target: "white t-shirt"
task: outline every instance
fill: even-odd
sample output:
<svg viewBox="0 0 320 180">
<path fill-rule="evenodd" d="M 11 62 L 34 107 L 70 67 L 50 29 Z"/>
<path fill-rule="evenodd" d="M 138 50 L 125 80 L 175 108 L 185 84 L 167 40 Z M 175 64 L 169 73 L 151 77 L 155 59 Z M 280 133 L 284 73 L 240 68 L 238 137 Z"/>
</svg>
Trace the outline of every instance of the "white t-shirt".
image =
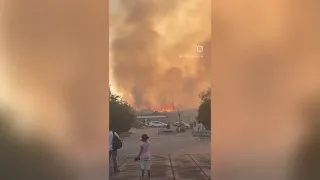
<svg viewBox="0 0 320 180">
<path fill-rule="evenodd" d="M 112 151 L 113 149 L 112 145 L 113 143 L 112 144 L 113 138 L 113 132 L 111 131 L 109 131 L 109 151 Z M 115 137 L 116 135 L 119 139 L 119 135 L 115 132 L 114 131 Z"/>
<path fill-rule="evenodd" d="M 140 145 L 142 148 L 142 152 L 140 156 L 140 159 L 143 159 L 150 160 L 151 154 L 150 150 L 150 146 L 151 146 L 149 141 L 145 141 L 147 142 L 141 142 Z"/>
</svg>

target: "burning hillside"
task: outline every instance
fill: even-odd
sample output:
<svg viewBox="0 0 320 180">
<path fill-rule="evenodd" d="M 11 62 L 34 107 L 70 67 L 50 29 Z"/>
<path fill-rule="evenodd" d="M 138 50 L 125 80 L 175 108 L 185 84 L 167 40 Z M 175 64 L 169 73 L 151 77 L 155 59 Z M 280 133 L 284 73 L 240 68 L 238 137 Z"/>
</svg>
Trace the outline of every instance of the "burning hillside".
<svg viewBox="0 0 320 180">
<path fill-rule="evenodd" d="M 155 112 L 170 112 L 174 111 L 174 106 L 172 105 L 166 105 L 168 106 L 158 107 L 144 107 L 136 108 L 134 109 L 138 111 L 142 111 L 149 110 Z"/>
<path fill-rule="evenodd" d="M 157 108 L 150 108 L 151 110 L 159 112 L 172 112 L 174 109 L 173 105 L 168 105 L 168 106 Z"/>
</svg>

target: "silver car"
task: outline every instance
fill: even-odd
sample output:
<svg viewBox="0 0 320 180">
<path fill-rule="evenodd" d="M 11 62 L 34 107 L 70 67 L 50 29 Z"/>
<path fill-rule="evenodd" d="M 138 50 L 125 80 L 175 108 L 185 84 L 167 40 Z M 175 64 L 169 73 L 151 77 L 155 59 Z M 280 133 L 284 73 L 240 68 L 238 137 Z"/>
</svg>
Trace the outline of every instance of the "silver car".
<svg viewBox="0 0 320 180">
<path fill-rule="evenodd" d="M 149 127 L 156 128 L 164 128 L 168 125 L 164 123 L 159 121 L 152 121 L 149 123 Z"/>
</svg>

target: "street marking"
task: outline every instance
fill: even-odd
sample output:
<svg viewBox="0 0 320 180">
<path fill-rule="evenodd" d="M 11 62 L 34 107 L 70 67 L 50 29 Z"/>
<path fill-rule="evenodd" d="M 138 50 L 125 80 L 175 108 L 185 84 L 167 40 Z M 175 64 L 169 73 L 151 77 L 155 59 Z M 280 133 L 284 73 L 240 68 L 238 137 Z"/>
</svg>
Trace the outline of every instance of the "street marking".
<svg viewBox="0 0 320 180">
<path fill-rule="evenodd" d="M 173 167 L 172 161 L 170 155 L 168 155 L 170 163 L 171 169 L 173 176 L 173 180 L 176 180 L 175 173 Z"/>
<path fill-rule="evenodd" d="M 201 171 L 205 176 L 207 176 L 208 179 L 210 176 L 208 176 L 203 170 L 196 162 L 191 156 L 190 154 L 187 154 L 192 160 Z"/>
</svg>

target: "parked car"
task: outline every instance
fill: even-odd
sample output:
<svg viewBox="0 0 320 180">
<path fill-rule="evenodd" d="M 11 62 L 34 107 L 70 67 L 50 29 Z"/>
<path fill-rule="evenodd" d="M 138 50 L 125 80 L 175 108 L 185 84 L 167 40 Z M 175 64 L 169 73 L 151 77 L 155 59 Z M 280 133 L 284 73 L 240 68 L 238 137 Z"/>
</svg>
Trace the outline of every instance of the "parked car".
<svg viewBox="0 0 320 180">
<path fill-rule="evenodd" d="M 180 122 L 175 122 L 173 125 L 173 126 L 177 126 L 179 123 Z"/>
<path fill-rule="evenodd" d="M 192 127 L 190 125 L 184 122 L 180 122 L 176 122 L 175 121 L 174 126 L 177 126 L 181 123 L 183 124 L 181 125 L 184 125 L 186 129 L 190 129 Z"/>
<path fill-rule="evenodd" d="M 149 123 L 149 127 L 156 128 L 163 128 L 167 127 L 167 124 L 164 123 L 159 121 L 152 121 Z"/>
</svg>

